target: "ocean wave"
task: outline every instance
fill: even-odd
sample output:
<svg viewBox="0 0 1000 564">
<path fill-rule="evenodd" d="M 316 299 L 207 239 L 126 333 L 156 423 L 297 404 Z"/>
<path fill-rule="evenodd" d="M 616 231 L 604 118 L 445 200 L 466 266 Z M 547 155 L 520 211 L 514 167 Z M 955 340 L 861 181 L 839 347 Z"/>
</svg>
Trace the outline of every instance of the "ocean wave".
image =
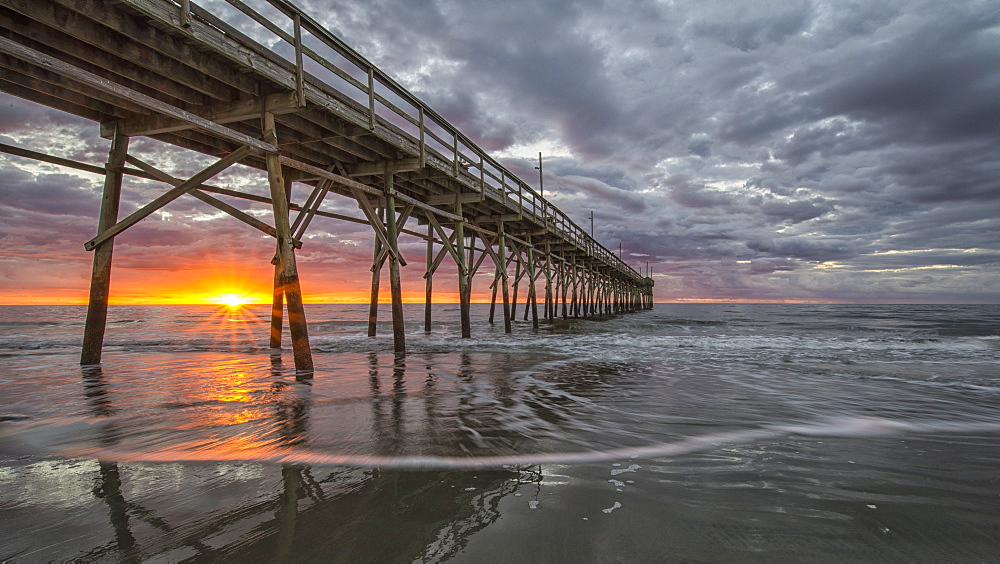
<svg viewBox="0 0 1000 564">
<path fill-rule="evenodd" d="M 73 458 L 85 458 L 123 462 L 166 462 L 241 461 L 283 464 L 334 465 L 408 470 L 473 469 L 545 464 L 569 464 L 627 460 L 667 458 L 761 441 L 774 441 L 789 437 L 870 439 L 916 435 L 976 435 L 1000 433 L 1000 421 L 940 420 L 904 420 L 876 417 L 851 416 L 793 424 L 776 424 L 683 437 L 673 441 L 609 449 L 472 456 L 389 456 L 360 453 L 323 452 L 304 448 L 270 447 L 242 449 L 206 442 L 177 446 L 137 449 L 73 445 L 73 435 L 88 433 L 94 425 L 108 425 L 107 418 L 99 421 L 55 417 L 50 421 L 21 420 L 7 422 L 0 418 L 0 451 L 9 454 L 42 454 Z"/>
</svg>

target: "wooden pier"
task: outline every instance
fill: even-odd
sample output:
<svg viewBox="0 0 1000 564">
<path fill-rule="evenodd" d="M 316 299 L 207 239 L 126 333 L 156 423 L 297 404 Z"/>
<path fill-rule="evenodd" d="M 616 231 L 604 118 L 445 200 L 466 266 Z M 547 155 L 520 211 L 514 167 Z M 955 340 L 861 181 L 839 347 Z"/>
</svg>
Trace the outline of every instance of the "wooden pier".
<svg viewBox="0 0 1000 564">
<path fill-rule="evenodd" d="M 625 313 L 652 307 L 652 280 L 639 274 L 435 112 L 287 0 L 226 0 L 225 9 L 215 14 L 185 0 L 0 0 L 0 90 L 97 122 L 112 148 L 103 168 L 1 144 L 1 151 L 106 175 L 96 236 L 84 245 L 95 254 L 81 364 L 95 364 L 101 361 L 115 236 L 181 196 L 193 196 L 276 239 L 271 347 L 280 347 L 283 312 L 287 313 L 296 370 L 309 373 L 312 362 L 295 254 L 310 224 L 318 218 L 368 223 L 374 231 L 370 332 L 374 335 L 381 270 L 388 264 L 395 350 L 405 352 L 400 269 L 408 264 L 396 244 L 401 233 L 427 241 L 425 330 L 430 330 L 433 274 L 446 258 L 457 263 L 462 336 L 473 334 L 469 308 L 473 276 L 485 265 L 494 269 L 492 323 L 499 304 L 506 333 L 511 331 L 519 284 L 527 290 L 523 313 L 537 328 L 540 319 Z M 219 159 L 188 179 L 176 178 L 128 153 L 129 139 L 143 135 Z M 122 180 L 126 174 L 163 182 L 167 190 L 124 220 L 117 217 Z M 269 197 L 214 187 L 209 180 L 236 162 L 266 172 Z M 273 225 L 237 209 L 219 197 L 264 201 L 273 207 Z M 365 220 L 320 210 L 323 200 L 333 195 L 355 199 Z"/>
</svg>

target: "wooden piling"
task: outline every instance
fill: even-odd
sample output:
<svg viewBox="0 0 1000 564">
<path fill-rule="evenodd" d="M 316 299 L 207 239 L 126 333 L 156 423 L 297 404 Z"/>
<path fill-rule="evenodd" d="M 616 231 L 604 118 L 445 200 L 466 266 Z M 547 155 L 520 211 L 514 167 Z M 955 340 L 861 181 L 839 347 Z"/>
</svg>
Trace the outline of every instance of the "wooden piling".
<svg viewBox="0 0 1000 564">
<path fill-rule="evenodd" d="M 378 306 L 380 287 L 381 270 L 383 262 L 380 259 L 382 252 L 382 243 L 380 238 L 376 236 L 374 245 L 372 270 L 372 277 L 370 293 L 368 324 L 368 337 L 377 337 Z M 385 221 L 385 208 L 379 210 L 378 214 L 383 222 Z M 372 227 L 377 230 L 377 225 Z"/>
<path fill-rule="evenodd" d="M 276 262 L 274 268 L 272 294 L 272 304 L 270 330 L 269 348 L 278 349 L 281 347 L 283 318 L 284 296 L 281 278 L 281 268 L 280 264 Z"/>
<path fill-rule="evenodd" d="M 499 266 L 497 266 L 493 283 L 491 287 L 492 293 L 490 309 L 488 318 L 488 322 L 492 325 L 494 325 L 497 294 L 500 277 Z"/>
<path fill-rule="evenodd" d="M 501 277 L 504 318 L 504 331 L 509 334 L 512 332 L 510 298 L 508 286 L 507 261 L 507 254 L 506 237 L 504 229 L 504 222 L 500 221 L 498 227 L 498 256 L 500 261 L 499 270 Z"/>
<path fill-rule="evenodd" d="M 554 317 L 552 305 L 552 291 L 553 291 L 551 265 L 552 258 L 550 250 L 550 242 L 545 242 L 545 268 L 544 272 L 546 280 L 544 302 L 544 314 L 545 319 L 551 321 Z"/>
<path fill-rule="evenodd" d="M 517 314 L 517 306 L 519 285 L 522 274 L 521 273 L 521 268 L 520 251 L 516 249 L 514 256 L 516 260 L 515 267 L 515 273 L 512 288 L 511 313 L 512 318 L 516 318 Z"/>
<path fill-rule="evenodd" d="M 458 221 L 455 226 L 456 242 L 456 254 L 459 286 L 460 312 L 460 321 L 462 338 L 471 338 L 471 319 L 470 310 L 471 290 L 470 286 L 471 258 L 466 259 L 465 238 L 465 226 L 464 221 Z M 457 200 L 455 206 L 455 215 L 462 217 L 462 200 Z"/>
<path fill-rule="evenodd" d="M 568 292 L 568 276 L 569 264 L 564 261 L 561 265 L 560 275 L 561 279 L 561 311 L 563 320 L 568 319 L 568 306 L 567 302 Z"/>
<path fill-rule="evenodd" d="M 432 295 L 433 281 L 432 283 L 434 254 L 433 249 L 434 231 L 432 223 L 428 222 L 428 233 L 426 253 L 426 259 L 427 269 L 425 275 L 425 297 L 424 320 L 424 331 L 427 333 L 431 332 L 432 320 Z"/>
<path fill-rule="evenodd" d="M 405 331 L 402 304 L 399 257 L 397 242 L 398 235 L 393 184 L 393 174 L 391 170 L 387 170 L 385 176 L 386 218 L 387 238 L 390 246 L 389 253 L 390 284 L 391 290 L 394 351 L 398 354 L 405 354 Z"/>
<path fill-rule="evenodd" d="M 280 272 L 279 278 L 286 303 L 296 371 L 303 373 L 312 372 L 313 366 L 298 274 L 294 253 L 294 240 L 291 233 L 289 221 L 289 203 L 285 188 L 281 162 L 277 153 L 267 153 L 266 162 L 278 247 L 277 255 Z M 262 115 L 262 129 L 264 138 L 273 144 L 277 142 L 276 127 L 273 113 L 264 111 Z"/>
<path fill-rule="evenodd" d="M 528 247 L 527 251 L 528 255 L 527 259 L 528 275 L 530 277 L 529 292 L 529 300 L 531 304 L 532 324 L 533 329 L 539 329 L 538 312 L 536 294 L 535 259 L 534 248 L 532 244 L 531 235 L 529 234 L 527 239 L 528 243 Z"/>
<path fill-rule="evenodd" d="M 278 248 L 272 261 L 274 265 L 274 273 L 272 291 L 272 305 L 270 331 L 269 348 L 276 349 L 281 349 L 283 321 L 284 295 L 283 284 L 281 278 L 281 266 L 278 260 Z M 285 194 L 288 201 L 291 199 L 291 183 L 285 180 L 284 185 Z"/>
<path fill-rule="evenodd" d="M 102 355 L 103 341 L 106 327 L 114 238 L 110 238 L 97 245 L 94 252 L 90 293 L 80 363 L 84 365 L 100 364 Z M 98 235 L 105 232 L 117 222 L 123 175 L 122 171 L 127 153 L 129 138 L 116 131 L 113 137 L 106 168 L 104 187 L 97 231 Z"/>
</svg>

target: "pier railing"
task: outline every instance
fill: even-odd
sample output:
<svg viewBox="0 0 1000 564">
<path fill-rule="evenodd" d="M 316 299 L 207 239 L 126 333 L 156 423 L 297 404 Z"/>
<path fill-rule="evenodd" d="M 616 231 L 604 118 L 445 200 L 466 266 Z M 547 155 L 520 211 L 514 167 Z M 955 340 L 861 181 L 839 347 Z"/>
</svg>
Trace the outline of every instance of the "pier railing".
<svg viewBox="0 0 1000 564">
<path fill-rule="evenodd" d="M 586 254 L 636 281 L 643 277 L 619 257 L 602 245 L 564 213 L 491 156 L 434 110 L 288 0 L 266 0 L 267 14 L 239 0 L 218 0 L 217 6 L 230 6 L 234 9 L 228 14 L 220 15 L 186 0 L 174 0 L 177 4 L 176 21 L 180 26 L 190 28 L 197 21 L 250 46 L 260 46 L 255 54 L 272 61 L 285 71 L 282 82 L 297 92 L 300 100 L 320 105 L 375 133 L 387 136 L 418 160 L 418 168 L 429 166 L 450 174 L 472 191 L 504 204 L 523 218 L 545 228 Z M 160 3 L 153 0 L 124 0 L 143 11 L 156 12 Z"/>
</svg>

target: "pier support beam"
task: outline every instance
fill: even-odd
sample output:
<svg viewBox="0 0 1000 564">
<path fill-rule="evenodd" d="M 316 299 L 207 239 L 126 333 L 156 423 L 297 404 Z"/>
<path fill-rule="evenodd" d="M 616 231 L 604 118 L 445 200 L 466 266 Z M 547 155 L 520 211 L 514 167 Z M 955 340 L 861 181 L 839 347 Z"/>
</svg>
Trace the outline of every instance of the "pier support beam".
<svg viewBox="0 0 1000 564">
<path fill-rule="evenodd" d="M 381 272 L 383 262 L 379 260 L 383 250 L 382 245 L 381 238 L 376 237 L 374 245 L 372 270 L 368 324 L 368 337 L 377 337 L 378 306 Z M 384 209 L 378 212 L 384 222 Z M 377 230 L 377 226 L 373 224 L 372 228 Z"/>
<path fill-rule="evenodd" d="M 274 267 L 270 331 L 269 348 L 276 349 L 280 349 L 282 337 L 284 298 L 281 276 L 281 272 L 280 265 L 276 264 Z"/>
<path fill-rule="evenodd" d="M 397 245 L 398 232 L 393 183 L 394 173 L 388 167 L 385 176 L 386 212 L 386 227 L 389 246 L 389 261 L 394 345 L 394 351 L 398 354 L 405 354 L 405 330 L 403 314 L 401 291 L 399 251 Z"/>
<path fill-rule="evenodd" d="M 511 244 L 511 248 L 515 251 L 511 256 L 516 260 L 514 280 L 512 285 L 511 314 L 512 318 L 516 318 L 517 314 L 517 303 L 518 299 L 519 285 L 522 275 L 520 251 Z"/>
<path fill-rule="evenodd" d="M 433 284 L 432 280 L 433 274 L 434 250 L 433 248 L 434 234 L 434 229 L 432 224 L 428 222 L 428 230 L 426 256 L 425 291 L 424 326 L 424 331 L 428 333 L 431 332 L 432 322 L 432 294 Z"/>
<path fill-rule="evenodd" d="M 503 220 L 498 223 L 498 250 L 500 281 L 502 285 L 502 292 L 504 316 L 504 332 L 508 334 L 512 333 L 510 299 L 508 286 L 507 259 L 507 251 L 506 238 Z"/>
<path fill-rule="evenodd" d="M 287 307 L 293 354 L 296 371 L 302 373 L 312 372 L 313 366 L 298 274 L 294 253 L 294 244 L 289 221 L 289 203 L 285 188 L 281 165 L 278 153 L 269 153 L 265 156 L 274 217 L 275 227 L 278 242 L 276 260 L 279 280 Z M 270 143 L 276 143 L 277 139 L 274 115 L 265 111 L 262 115 L 262 129 L 264 138 Z"/>
<path fill-rule="evenodd" d="M 546 320 L 550 321 L 554 318 L 553 297 L 552 273 L 551 269 L 552 265 L 552 256 L 550 250 L 550 243 L 545 242 L 545 267 L 544 274 L 546 280 L 544 302 L 544 316 Z"/>
<path fill-rule="evenodd" d="M 269 347 L 273 349 L 280 349 L 282 337 L 284 298 L 284 292 L 282 280 L 282 266 L 277 260 L 274 261 L 274 272 L 272 296 L 272 304 Z M 291 197 L 291 182 L 285 181 L 284 186 L 286 201 L 290 201 Z M 280 251 L 276 249 L 275 259 Z"/>
<path fill-rule="evenodd" d="M 458 221 L 455 226 L 456 242 L 456 258 L 459 282 L 460 320 L 462 338 L 471 338 L 471 315 L 470 311 L 471 291 L 471 272 L 472 260 L 471 249 L 474 245 L 470 245 L 469 258 L 466 257 L 465 240 L 465 221 Z M 455 206 L 455 214 L 461 217 L 463 213 L 461 200 L 457 199 Z"/>
<path fill-rule="evenodd" d="M 500 275 L 499 266 L 496 266 L 494 280 L 491 286 L 492 292 L 491 302 L 488 319 L 488 324 L 494 325 L 497 294 L 498 290 L 498 286 L 500 279 Z"/>
<path fill-rule="evenodd" d="M 536 288 L 535 261 L 534 247 L 532 244 L 530 233 L 527 237 L 528 246 L 527 251 L 527 267 L 529 279 L 530 280 L 526 305 L 526 315 L 527 313 L 527 306 L 530 301 L 531 307 L 532 327 L 537 330 L 539 326 Z"/>
<path fill-rule="evenodd" d="M 106 327 L 114 238 L 110 238 L 97 245 L 94 251 L 92 275 L 89 301 L 80 362 L 82 365 L 99 364 L 101 360 L 104 336 Z M 106 169 L 104 187 L 97 231 L 98 235 L 110 229 L 117 221 L 125 160 L 129 141 L 128 137 L 116 132 L 113 137 Z"/>
</svg>

